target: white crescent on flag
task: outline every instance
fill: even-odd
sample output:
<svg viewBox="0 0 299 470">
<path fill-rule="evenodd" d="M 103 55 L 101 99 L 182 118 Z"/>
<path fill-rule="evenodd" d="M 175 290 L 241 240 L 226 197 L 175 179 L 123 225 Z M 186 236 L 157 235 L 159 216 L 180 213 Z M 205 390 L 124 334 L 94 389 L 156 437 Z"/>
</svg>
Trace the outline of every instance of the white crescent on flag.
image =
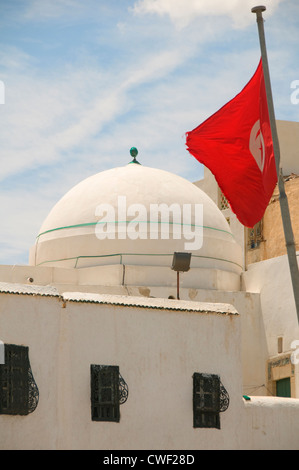
<svg viewBox="0 0 299 470">
<path fill-rule="evenodd" d="M 249 148 L 251 153 L 255 159 L 258 166 L 261 172 L 263 172 L 264 165 L 265 161 L 265 147 L 264 140 L 260 127 L 260 120 L 258 120 L 253 126 L 250 135 L 249 144 Z"/>
</svg>

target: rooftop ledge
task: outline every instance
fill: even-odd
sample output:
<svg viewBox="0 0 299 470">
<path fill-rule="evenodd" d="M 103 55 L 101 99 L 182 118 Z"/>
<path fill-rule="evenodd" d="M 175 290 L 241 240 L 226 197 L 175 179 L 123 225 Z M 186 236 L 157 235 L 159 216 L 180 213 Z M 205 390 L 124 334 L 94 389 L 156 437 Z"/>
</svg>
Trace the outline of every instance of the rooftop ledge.
<svg viewBox="0 0 299 470">
<path fill-rule="evenodd" d="M 247 396 L 247 397 L 244 401 L 245 405 L 248 406 L 267 407 L 271 408 L 283 406 L 284 408 L 286 407 L 290 407 L 294 408 L 299 409 L 299 398 L 291 398 L 272 396 Z"/>
<path fill-rule="evenodd" d="M 116 295 L 75 292 L 65 292 L 60 295 L 58 291 L 55 287 L 47 286 L 42 286 L 8 283 L 0 282 L 0 293 L 6 294 L 26 295 L 56 297 L 65 302 L 99 303 L 100 304 L 125 306 L 167 310 L 172 310 L 194 312 L 209 313 L 231 315 L 238 315 L 237 311 L 232 305 L 225 303 L 211 303 L 158 298 L 136 296 Z"/>
</svg>

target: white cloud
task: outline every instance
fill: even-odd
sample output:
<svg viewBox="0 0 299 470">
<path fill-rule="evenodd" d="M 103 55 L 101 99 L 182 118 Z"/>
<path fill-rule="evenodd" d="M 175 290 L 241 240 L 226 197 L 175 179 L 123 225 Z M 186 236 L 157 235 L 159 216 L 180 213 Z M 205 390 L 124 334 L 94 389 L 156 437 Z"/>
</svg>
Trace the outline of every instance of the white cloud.
<svg viewBox="0 0 299 470">
<path fill-rule="evenodd" d="M 58 61 L 51 55 L 43 62 L 35 51 L 47 51 L 52 44 L 54 19 L 57 27 L 59 15 L 66 14 L 69 1 L 28 2 L 29 6 L 23 23 L 19 22 L 22 38 L 15 46 L 2 46 L 0 56 L 2 75 L 6 88 L 6 104 L 0 107 L 1 130 L 0 137 L 1 158 L 0 214 L 6 225 L 1 234 L 3 250 L 0 249 L 1 262 L 16 262 L 22 255 L 27 262 L 27 253 L 45 217 L 58 198 L 74 185 L 89 175 L 130 161 L 129 148 L 137 145 L 140 163 L 174 172 L 192 180 L 201 178 L 202 168 L 186 151 L 184 133 L 192 129 L 240 91 L 250 77 L 259 57 L 259 49 L 254 17 L 249 8 L 258 2 L 239 0 L 236 7 L 230 0 L 197 2 L 193 0 L 141 1 L 135 3 L 135 18 L 118 13 L 109 17 L 115 23 L 105 24 L 104 32 L 95 20 L 96 27 L 88 33 L 89 42 L 81 44 L 81 40 L 71 48 L 71 57 L 64 53 Z M 287 69 L 295 53 L 281 45 L 281 22 L 276 19 L 276 33 L 279 47 L 275 47 L 275 63 L 272 67 L 274 77 L 279 74 L 279 84 L 287 77 Z M 232 22 L 240 24 L 242 18 L 253 25 L 254 39 L 244 46 L 245 34 L 231 30 Z M 43 27 L 48 28 L 45 36 L 28 35 L 27 27 L 31 20 L 36 25 L 40 18 L 44 20 Z M 77 1 L 72 1 L 73 10 L 72 17 L 78 20 L 80 7 Z M 86 18 L 91 15 L 91 10 L 86 9 L 83 24 L 77 23 L 86 35 Z M 267 10 L 267 16 L 278 6 L 280 0 L 273 0 Z M 193 25 L 182 30 L 174 28 L 169 18 L 178 26 Z M 60 53 L 64 50 L 59 38 L 55 52 Z M 110 9 L 116 3 L 107 1 L 100 4 Z M 40 64 L 49 64 L 48 70 L 44 70 Z M 93 0 L 88 0 L 88 5 L 97 5 Z M 235 39 L 243 41 L 241 48 Z M 299 77 L 292 75 L 288 82 Z M 62 25 L 69 19 L 62 17 Z M 200 17 L 200 28 L 195 22 Z M 279 71 L 281 63 L 285 69 Z"/>
<path fill-rule="evenodd" d="M 2 167 L 0 179 L 43 163 L 52 164 L 59 161 L 63 152 L 65 158 L 72 158 L 71 152 L 79 148 L 96 135 L 100 136 L 104 127 L 122 115 L 130 112 L 130 108 L 135 106 L 130 95 L 132 91 L 142 85 L 165 77 L 186 59 L 184 53 L 177 49 L 168 51 L 148 52 L 132 65 L 131 63 L 118 65 L 118 74 L 114 68 L 104 74 L 100 68 L 71 68 L 62 75 L 59 69 L 49 77 L 40 75 L 35 69 L 22 67 L 22 75 L 11 70 L 7 73 L 6 94 L 6 104 L 2 109 L 0 142 L 5 163 Z M 21 52 L 14 57 L 23 57 Z"/>
<path fill-rule="evenodd" d="M 187 0 L 138 0 L 135 4 L 133 10 L 136 14 L 156 14 L 160 16 L 168 15 L 177 28 L 184 28 L 201 16 L 207 17 L 212 16 L 227 16 L 232 19 L 234 26 L 242 28 L 248 26 L 252 21 L 252 17 L 251 8 L 257 4 L 256 0 Z M 267 8 L 267 13 L 270 14 L 274 12 L 278 5 L 286 0 L 267 0 L 264 3 Z"/>
</svg>

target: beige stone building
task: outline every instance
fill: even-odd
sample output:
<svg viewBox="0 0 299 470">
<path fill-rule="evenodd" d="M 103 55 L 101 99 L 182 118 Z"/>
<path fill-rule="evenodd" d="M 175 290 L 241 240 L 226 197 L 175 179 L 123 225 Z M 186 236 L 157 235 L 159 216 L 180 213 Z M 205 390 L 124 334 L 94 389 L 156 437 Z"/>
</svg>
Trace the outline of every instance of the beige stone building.
<svg viewBox="0 0 299 470">
<path fill-rule="evenodd" d="M 273 195 L 262 219 L 252 230 L 248 229 L 246 232 L 246 263 L 250 264 L 254 262 L 273 258 L 286 254 L 285 240 L 280 208 L 278 187 L 276 186 Z M 299 209 L 298 205 L 299 201 L 299 174 L 292 173 L 284 177 L 285 185 L 285 189 L 288 200 L 294 238 L 296 246 L 296 251 L 299 251 L 299 220 L 298 215 Z"/>
</svg>

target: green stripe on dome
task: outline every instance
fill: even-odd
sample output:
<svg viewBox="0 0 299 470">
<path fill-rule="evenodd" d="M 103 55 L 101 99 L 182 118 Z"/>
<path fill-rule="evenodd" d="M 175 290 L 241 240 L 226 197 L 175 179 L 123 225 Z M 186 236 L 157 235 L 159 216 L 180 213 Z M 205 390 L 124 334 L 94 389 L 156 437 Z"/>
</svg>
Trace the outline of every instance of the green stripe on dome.
<svg viewBox="0 0 299 470">
<path fill-rule="evenodd" d="M 106 221 L 103 222 L 99 221 L 97 222 L 93 222 L 87 223 L 77 224 L 66 226 L 59 227 L 47 230 L 37 235 L 37 239 L 43 235 L 56 231 L 67 229 L 77 228 L 90 226 L 94 226 L 98 224 L 110 223 Z M 159 221 L 155 223 L 161 224 L 166 223 L 173 225 L 187 226 L 194 227 L 202 227 L 202 228 L 221 232 L 226 233 L 235 238 L 233 234 L 230 232 L 226 230 L 208 226 L 192 224 L 186 224 L 180 223 L 182 224 L 171 222 L 163 222 Z M 117 224 L 128 223 L 133 221 L 116 221 Z M 137 223 L 150 223 L 147 221 L 137 221 L 135 220 L 132 222 Z"/>
<path fill-rule="evenodd" d="M 120 264 L 122 264 L 122 257 L 125 256 L 169 256 L 173 257 L 173 253 L 164 254 L 154 253 L 113 253 L 115 254 L 99 255 L 85 255 L 59 259 L 53 260 L 44 261 L 36 265 L 39 266 L 44 264 L 65 261 L 76 260 L 75 267 L 76 267 L 79 259 L 101 258 L 114 257 L 119 256 L 121 260 Z M 210 259 L 229 263 L 237 266 L 242 269 L 244 268 L 239 264 L 233 261 L 222 258 L 215 257 L 209 256 L 196 255 L 192 254 L 192 257 L 199 258 Z"/>
</svg>

